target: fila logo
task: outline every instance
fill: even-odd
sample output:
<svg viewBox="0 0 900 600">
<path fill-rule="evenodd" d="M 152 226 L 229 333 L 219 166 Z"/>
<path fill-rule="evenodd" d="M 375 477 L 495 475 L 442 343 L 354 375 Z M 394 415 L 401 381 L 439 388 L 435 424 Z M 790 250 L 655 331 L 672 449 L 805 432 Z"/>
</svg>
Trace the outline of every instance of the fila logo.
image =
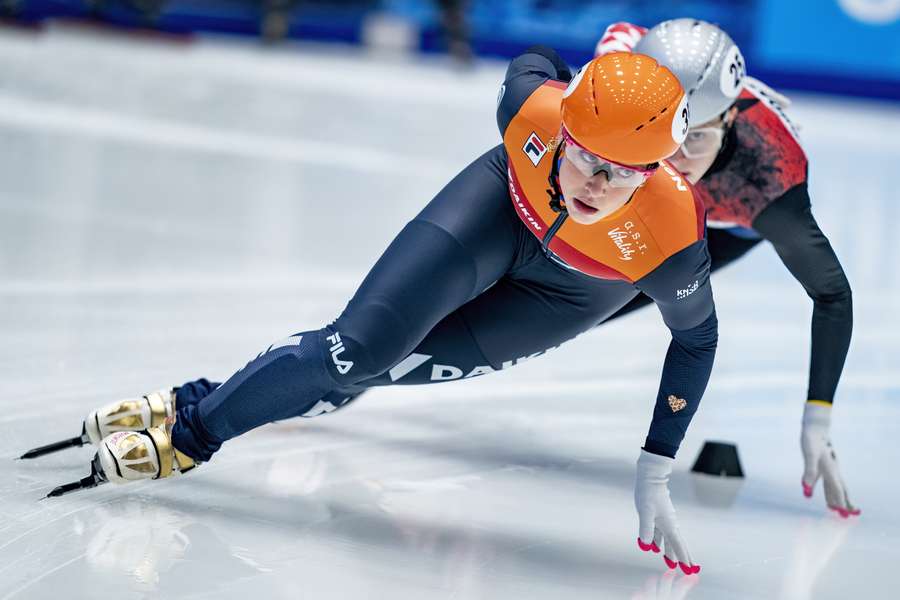
<svg viewBox="0 0 900 600">
<path fill-rule="evenodd" d="M 529 158 L 535 167 L 539 164 L 540 161 L 547 151 L 547 147 L 537 135 L 535 132 L 532 132 L 523 147 L 523 151 Z"/>
<path fill-rule="evenodd" d="M 326 337 L 326 339 L 332 343 L 330 350 L 332 360 L 338 371 L 342 376 L 350 371 L 354 364 L 352 361 L 346 361 L 339 358 L 339 355 L 346 350 L 339 333 L 335 332 L 334 334 Z"/>
</svg>

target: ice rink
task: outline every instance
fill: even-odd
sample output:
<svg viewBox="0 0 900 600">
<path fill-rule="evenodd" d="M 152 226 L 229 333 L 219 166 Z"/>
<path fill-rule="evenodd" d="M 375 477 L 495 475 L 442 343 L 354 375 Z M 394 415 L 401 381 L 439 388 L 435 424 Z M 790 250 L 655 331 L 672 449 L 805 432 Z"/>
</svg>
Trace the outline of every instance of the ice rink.
<svg viewBox="0 0 900 600">
<path fill-rule="evenodd" d="M 487 63 L 463 72 L 443 62 L 310 47 L 271 49 L 235 42 L 138 40 L 54 28 L 42 33 L 0 31 L 0 600 L 43 598 L 472 599 L 622 598 L 636 600 L 896 598 L 900 555 L 900 381 L 900 271 L 897 247 L 900 107 L 868 102 L 798 97 L 792 110 L 811 160 L 811 191 L 815 214 L 842 261 L 854 290 L 856 331 L 835 406 L 833 437 L 852 499 L 864 513 L 848 522 L 826 511 L 821 486 L 812 501 L 802 497 L 799 427 L 806 391 L 811 303 L 768 246 L 713 277 L 720 323 L 720 346 L 709 390 L 680 451 L 671 487 L 682 530 L 702 573 L 696 578 L 668 572 L 660 557 L 639 552 L 632 496 L 634 466 L 650 417 L 668 334 L 654 308 L 589 333 L 541 358 L 492 376 L 440 385 L 375 390 L 343 412 L 270 425 L 228 443 L 213 461 L 185 477 L 122 488 L 109 485 L 57 499 L 40 500 L 53 486 L 87 476 L 92 450 L 84 447 L 30 462 L 13 460 L 30 447 L 79 434 L 83 415 L 100 404 L 201 377 L 224 379 L 273 341 L 332 320 L 391 237 L 465 164 L 499 141 L 493 110 L 504 63 Z M 688 473 L 705 438 L 737 442 L 747 478 L 736 482 Z"/>
</svg>

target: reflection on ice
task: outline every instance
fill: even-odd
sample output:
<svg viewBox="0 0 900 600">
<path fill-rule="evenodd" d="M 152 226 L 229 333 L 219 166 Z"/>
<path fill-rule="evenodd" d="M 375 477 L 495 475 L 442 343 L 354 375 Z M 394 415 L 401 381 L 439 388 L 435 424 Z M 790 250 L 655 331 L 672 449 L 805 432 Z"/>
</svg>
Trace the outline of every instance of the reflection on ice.
<svg viewBox="0 0 900 600">
<path fill-rule="evenodd" d="M 825 519 L 804 518 L 794 539 L 789 561 L 783 578 L 782 589 L 782 597 L 800 600 L 818 598 L 821 594 L 817 592 L 817 584 L 820 577 L 829 566 L 834 556 L 845 541 L 849 532 L 856 524 L 856 519 L 841 519 L 833 516 Z M 832 565 L 842 571 L 842 565 Z"/>
<path fill-rule="evenodd" d="M 94 509 L 87 517 L 90 521 L 90 527 L 79 526 L 80 531 L 93 531 L 86 549 L 86 561 L 93 568 L 101 572 L 123 573 L 132 577 L 137 588 L 146 591 L 156 590 L 161 577 L 183 558 L 191 541 L 183 530 L 190 520 L 167 509 L 123 501 L 122 505 L 111 505 Z"/>
<path fill-rule="evenodd" d="M 726 509 L 732 507 L 736 500 L 744 482 L 744 478 L 715 476 L 703 474 L 691 473 L 690 478 L 695 500 L 701 505 L 709 507 Z"/>
<path fill-rule="evenodd" d="M 682 576 L 673 571 L 668 571 L 661 574 L 648 577 L 642 588 L 631 596 L 631 600 L 686 600 L 690 591 L 701 581 L 700 575 Z"/>
<path fill-rule="evenodd" d="M 76 520 L 76 527 L 84 534 L 89 535 L 85 557 L 87 563 L 100 581 L 123 576 L 129 580 L 131 589 L 143 592 L 163 592 L 180 597 L 205 591 L 211 582 L 222 588 L 235 580 L 252 576 L 265 570 L 246 555 L 246 550 L 229 548 L 212 529 L 194 516 L 149 502 L 122 497 L 118 502 L 101 506 Z"/>
</svg>

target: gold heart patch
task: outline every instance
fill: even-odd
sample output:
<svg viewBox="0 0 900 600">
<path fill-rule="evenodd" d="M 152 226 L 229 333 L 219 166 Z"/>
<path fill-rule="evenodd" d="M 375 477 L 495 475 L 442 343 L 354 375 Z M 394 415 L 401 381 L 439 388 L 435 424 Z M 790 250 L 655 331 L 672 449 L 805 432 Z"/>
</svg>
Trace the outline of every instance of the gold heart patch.
<svg viewBox="0 0 900 600">
<path fill-rule="evenodd" d="M 677 412 L 683 409 L 687 406 L 686 400 L 682 398 L 678 398 L 674 395 L 669 395 L 667 400 L 670 407 L 673 412 Z"/>
</svg>

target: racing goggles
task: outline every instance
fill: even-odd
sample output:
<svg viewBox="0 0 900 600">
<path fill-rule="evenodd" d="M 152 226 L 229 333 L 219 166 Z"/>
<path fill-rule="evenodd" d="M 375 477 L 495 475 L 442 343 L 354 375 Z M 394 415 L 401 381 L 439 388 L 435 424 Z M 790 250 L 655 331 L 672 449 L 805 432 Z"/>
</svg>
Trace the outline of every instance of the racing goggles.
<svg viewBox="0 0 900 600">
<path fill-rule="evenodd" d="M 564 141 L 564 157 L 582 174 L 589 177 L 594 176 L 601 172 L 606 173 L 610 187 L 637 187 L 653 175 L 657 169 L 658 165 L 648 168 L 639 168 L 634 166 L 624 165 L 592 153 L 575 141 L 565 128 L 561 128 Z"/>
<path fill-rule="evenodd" d="M 699 127 L 689 129 L 686 138 L 680 148 L 682 154 L 689 159 L 695 159 L 707 157 L 717 154 L 720 151 L 725 131 L 723 127 Z"/>
</svg>

